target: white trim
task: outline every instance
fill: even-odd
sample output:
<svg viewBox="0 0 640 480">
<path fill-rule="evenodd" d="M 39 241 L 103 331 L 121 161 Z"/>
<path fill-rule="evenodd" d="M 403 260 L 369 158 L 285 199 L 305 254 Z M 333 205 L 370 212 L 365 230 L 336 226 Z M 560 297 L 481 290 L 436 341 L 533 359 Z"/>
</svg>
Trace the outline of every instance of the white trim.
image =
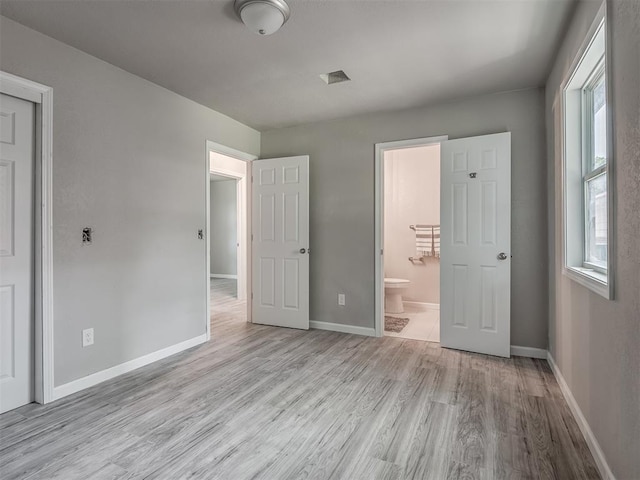
<svg viewBox="0 0 640 480">
<path fill-rule="evenodd" d="M 560 370 L 554 360 L 551 352 L 548 351 L 547 360 L 556 379 L 559 385 L 563 395 L 581 431 L 592 454 L 603 480 L 616 480 L 609 466 L 605 456 L 598 442 L 580 408 L 563 376 Z"/>
<path fill-rule="evenodd" d="M 594 271 L 590 272 L 580 267 L 564 266 L 562 273 L 569 278 L 583 286 L 604 297 L 610 300 L 611 289 L 611 285 L 608 284 L 609 276 L 607 275 L 599 274 Z M 606 280 L 602 280 L 603 276 Z"/>
<path fill-rule="evenodd" d="M 256 155 L 251 154 L 211 141 L 207 141 L 207 145 L 208 151 L 213 151 L 217 153 L 241 160 L 248 162 L 255 160 L 258 158 Z"/>
<path fill-rule="evenodd" d="M 216 169 L 210 170 L 210 174 L 213 175 L 223 176 L 229 178 L 229 180 L 239 180 L 244 177 L 243 176 L 237 172 L 235 172 L 231 170 L 227 170 L 223 168 L 219 167 L 214 168 Z M 209 152 L 214 151 L 215 153 L 215 150 L 209 150 Z"/>
<path fill-rule="evenodd" d="M 547 359 L 548 351 L 545 349 L 530 347 L 523 346 L 511 345 L 510 350 L 510 354 L 513 356 L 517 356 L 530 358 L 541 359 Z"/>
<path fill-rule="evenodd" d="M 211 263 L 210 256 L 211 255 L 210 248 L 211 244 L 210 237 L 210 182 L 211 178 L 210 167 L 209 141 L 205 142 L 205 229 L 205 233 L 204 237 L 205 245 L 205 299 L 206 303 L 205 308 L 205 331 L 206 341 L 211 340 L 211 298 L 210 267 Z"/>
<path fill-rule="evenodd" d="M 36 103 L 36 177 L 40 188 L 36 187 L 37 204 L 41 206 L 36 211 L 36 298 L 35 321 L 35 367 L 34 371 L 35 401 L 39 403 L 50 403 L 54 398 L 54 355 L 53 330 L 54 326 L 53 293 L 52 201 L 53 135 L 53 111 L 52 88 L 5 72 L 0 71 L 0 92 Z"/>
<path fill-rule="evenodd" d="M 201 344 L 207 342 L 207 335 L 203 334 L 193 338 L 123 363 L 70 382 L 54 388 L 54 399 L 57 400 L 67 396 L 78 392 L 119 376 L 186 350 Z"/>
<path fill-rule="evenodd" d="M 227 274 L 221 274 L 211 273 L 210 276 L 210 278 L 229 279 L 237 279 L 238 277 L 237 275 Z"/>
<path fill-rule="evenodd" d="M 375 144 L 374 197 L 374 224 L 375 247 L 374 252 L 375 274 L 375 309 L 374 326 L 375 336 L 383 337 L 384 295 L 384 259 L 382 254 L 384 234 L 384 220 L 383 216 L 384 208 L 384 168 L 383 156 L 385 151 L 390 150 L 395 150 L 437 144 L 442 142 L 448 140 L 448 135 L 379 143 Z"/>
<path fill-rule="evenodd" d="M 376 336 L 376 332 L 374 328 L 348 325 L 333 323 L 329 322 L 317 321 L 310 320 L 309 323 L 310 328 L 313 329 L 323 330 L 351 334 L 375 337 Z"/>
<path fill-rule="evenodd" d="M 408 305 L 420 307 L 430 310 L 439 310 L 440 308 L 440 304 L 432 303 L 421 302 L 407 301 L 403 301 L 403 305 Z"/>
</svg>

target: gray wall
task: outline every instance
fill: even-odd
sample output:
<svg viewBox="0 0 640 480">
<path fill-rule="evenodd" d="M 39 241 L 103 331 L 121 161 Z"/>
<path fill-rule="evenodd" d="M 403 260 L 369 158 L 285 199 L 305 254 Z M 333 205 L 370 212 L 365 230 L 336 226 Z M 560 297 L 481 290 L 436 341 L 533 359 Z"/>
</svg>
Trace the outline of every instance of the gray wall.
<svg viewBox="0 0 640 480">
<path fill-rule="evenodd" d="M 546 172 L 544 124 L 544 95 L 542 90 L 534 89 L 465 100 L 432 107 L 369 115 L 264 132 L 262 136 L 261 149 L 263 158 L 291 155 L 310 154 L 311 276 L 311 320 L 370 327 L 374 327 L 374 143 L 447 134 L 453 138 L 512 131 L 512 228 L 512 345 L 547 348 L 548 285 L 547 280 Z M 339 307 L 336 300 L 338 291 L 347 294 L 346 307 Z"/>
<path fill-rule="evenodd" d="M 54 87 L 53 195 L 55 382 L 57 386 L 205 333 L 205 243 L 196 237 L 197 229 L 205 227 L 205 143 L 207 139 L 258 155 L 260 133 L 227 117 L 0 16 L 0 69 Z M 81 347 L 81 329 L 95 327 L 95 346 Z M 81 229 L 86 225 L 94 228 L 94 245 L 81 246 Z"/>
<path fill-rule="evenodd" d="M 237 275 L 237 180 L 228 180 L 226 181 L 211 181 L 210 196 L 210 270 L 211 274 Z"/>
<path fill-rule="evenodd" d="M 616 252 L 614 259 L 614 276 L 615 299 L 610 302 L 562 275 L 562 230 L 561 173 L 562 151 L 559 143 L 561 118 L 557 107 L 561 101 L 561 82 L 569 73 L 571 65 L 597 13 L 600 2 L 581 2 L 565 39 L 547 83 L 546 96 L 546 113 L 548 129 L 550 260 L 550 351 L 599 443 L 615 476 L 620 480 L 640 479 L 640 214 L 640 33 L 640 3 L 636 0 L 616 0 L 608 2 L 612 57 L 608 60 L 613 90 L 615 198 L 615 226 L 612 237 Z"/>
</svg>

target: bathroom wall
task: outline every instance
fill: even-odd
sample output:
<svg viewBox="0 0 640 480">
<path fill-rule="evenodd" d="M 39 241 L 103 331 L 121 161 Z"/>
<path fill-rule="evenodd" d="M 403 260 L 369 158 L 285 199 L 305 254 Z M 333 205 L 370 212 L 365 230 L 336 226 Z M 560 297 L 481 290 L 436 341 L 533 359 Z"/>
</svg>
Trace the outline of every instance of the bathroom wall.
<svg viewBox="0 0 640 480">
<path fill-rule="evenodd" d="M 384 261 L 385 277 L 403 278 L 412 281 L 403 297 L 405 301 L 439 304 L 439 281 L 440 263 L 438 258 L 428 257 L 422 262 L 409 262 L 408 257 L 416 255 L 415 240 L 415 232 L 408 226 L 418 224 L 440 224 L 440 145 L 386 151 L 384 155 Z"/>
</svg>

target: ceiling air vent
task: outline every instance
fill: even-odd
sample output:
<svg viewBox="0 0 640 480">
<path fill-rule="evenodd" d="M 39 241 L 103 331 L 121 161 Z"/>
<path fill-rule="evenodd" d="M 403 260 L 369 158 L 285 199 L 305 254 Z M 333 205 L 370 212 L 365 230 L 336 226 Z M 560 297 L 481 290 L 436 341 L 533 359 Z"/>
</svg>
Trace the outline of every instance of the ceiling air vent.
<svg viewBox="0 0 640 480">
<path fill-rule="evenodd" d="M 321 74 L 320 77 L 323 81 L 329 85 L 336 83 L 346 82 L 351 80 L 344 71 L 340 70 L 325 74 Z"/>
</svg>

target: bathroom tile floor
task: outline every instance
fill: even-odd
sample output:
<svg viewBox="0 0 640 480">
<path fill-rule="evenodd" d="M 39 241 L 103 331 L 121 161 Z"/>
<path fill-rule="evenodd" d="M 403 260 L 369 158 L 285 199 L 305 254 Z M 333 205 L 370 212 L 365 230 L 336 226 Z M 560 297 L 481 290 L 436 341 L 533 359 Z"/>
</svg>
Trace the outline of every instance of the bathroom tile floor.
<svg viewBox="0 0 640 480">
<path fill-rule="evenodd" d="M 402 331 L 397 333 L 385 331 L 384 336 L 396 337 L 433 342 L 440 342 L 440 336 L 439 309 L 405 302 L 404 307 L 405 312 L 401 314 L 386 314 L 390 316 L 402 318 L 410 318 L 409 322 Z"/>
</svg>

